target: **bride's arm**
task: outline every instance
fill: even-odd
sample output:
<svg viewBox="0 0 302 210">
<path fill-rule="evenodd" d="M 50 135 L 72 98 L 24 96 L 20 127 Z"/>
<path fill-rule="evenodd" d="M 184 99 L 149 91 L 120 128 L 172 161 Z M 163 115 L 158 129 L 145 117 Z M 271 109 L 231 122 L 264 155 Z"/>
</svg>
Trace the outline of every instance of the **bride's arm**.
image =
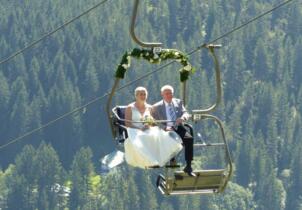
<svg viewBox="0 0 302 210">
<path fill-rule="evenodd" d="M 136 126 L 131 122 L 128 121 L 132 121 L 132 112 L 131 105 L 130 105 L 126 108 L 125 113 L 125 121 L 126 119 L 125 124 L 125 126 L 127 127 L 139 129 L 143 130 L 142 129 L 144 128 L 141 128 L 137 126 Z"/>
<path fill-rule="evenodd" d="M 131 108 L 132 107 L 128 106 L 125 111 L 125 120 L 131 120 L 132 118 L 132 113 Z M 132 123 L 128 121 L 125 121 L 125 126 L 128 127 L 132 127 Z"/>
</svg>

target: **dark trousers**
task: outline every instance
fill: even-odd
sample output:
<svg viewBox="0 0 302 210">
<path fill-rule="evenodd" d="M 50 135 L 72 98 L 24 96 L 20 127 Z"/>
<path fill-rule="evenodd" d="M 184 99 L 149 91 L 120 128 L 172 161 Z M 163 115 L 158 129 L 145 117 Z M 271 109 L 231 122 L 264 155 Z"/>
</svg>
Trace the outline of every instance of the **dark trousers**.
<svg viewBox="0 0 302 210">
<path fill-rule="evenodd" d="M 185 159 L 187 163 L 190 163 L 193 159 L 193 139 L 192 135 L 188 132 L 184 125 L 179 125 L 175 131 L 181 138 L 182 139 L 185 151 Z"/>
</svg>

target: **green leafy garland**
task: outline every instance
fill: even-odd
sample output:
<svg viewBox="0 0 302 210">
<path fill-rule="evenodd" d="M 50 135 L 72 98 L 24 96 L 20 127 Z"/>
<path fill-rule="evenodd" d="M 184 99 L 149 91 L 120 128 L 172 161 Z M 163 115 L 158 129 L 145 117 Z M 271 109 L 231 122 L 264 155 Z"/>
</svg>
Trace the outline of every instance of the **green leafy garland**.
<svg viewBox="0 0 302 210">
<path fill-rule="evenodd" d="M 180 51 L 173 49 L 163 49 L 162 48 L 160 52 L 155 52 L 154 50 L 150 49 L 142 49 L 134 48 L 130 53 L 126 51 L 122 57 L 121 61 L 117 68 L 115 75 L 115 77 L 123 79 L 125 73 L 130 66 L 131 61 L 131 57 L 138 58 L 136 59 L 142 58 L 150 62 L 151 63 L 159 63 L 162 61 L 169 59 L 174 59 L 178 62 L 183 66 L 179 71 L 180 71 L 180 81 L 183 82 L 187 80 L 189 76 L 189 74 L 194 72 L 195 70 L 192 66 L 188 61 L 188 58 Z"/>
</svg>

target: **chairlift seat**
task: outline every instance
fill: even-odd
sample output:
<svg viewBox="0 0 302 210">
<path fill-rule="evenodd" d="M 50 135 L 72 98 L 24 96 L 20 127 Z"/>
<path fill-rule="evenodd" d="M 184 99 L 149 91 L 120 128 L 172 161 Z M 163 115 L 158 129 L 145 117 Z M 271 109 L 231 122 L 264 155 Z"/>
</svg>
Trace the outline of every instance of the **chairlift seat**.
<svg viewBox="0 0 302 210">
<path fill-rule="evenodd" d="M 196 176 L 191 176 L 186 173 L 182 171 L 178 171 L 174 172 L 174 176 L 168 177 L 164 177 L 163 175 L 159 175 L 157 179 L 157 186 L 162 194 L 170 195 L 193 194 L 210 194 L 223 192 L 228 180 L 228 172 L 224 169 L 217 169 L 213 170 L 198 170 L 193 172 Z"/>
<path fill-rule="evenodd" d="M 123 143 L 126 138 L 128 137 L 127 130 L 125 123 L 123 120 L 125 119 L 125 113 L 127 106 L 123 106 L 121 105 L 113 108 L 112 111 L 114 114 L 112 115 L 113 121 L 112 119 L 113 125 L 116 129 L 115 130 L 114 137 L 121 143 Z M 184 125 L 188 132 L 193 136 L 193 130 L 192 125 L 185 123 Z"/>
</svg>

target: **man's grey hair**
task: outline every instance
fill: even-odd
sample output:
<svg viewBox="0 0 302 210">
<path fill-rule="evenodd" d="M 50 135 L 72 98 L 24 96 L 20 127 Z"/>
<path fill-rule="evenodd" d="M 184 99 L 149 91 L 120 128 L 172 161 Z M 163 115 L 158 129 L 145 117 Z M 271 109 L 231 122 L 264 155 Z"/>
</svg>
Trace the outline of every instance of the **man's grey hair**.
<svg viewBox="0 0 302 210">
<path fill-rule="evenodd" d="M 163 87 L 162 85 L 161 92 L 161 93 L 165 91 L 166 90 L 171 90 L 172 94 L 174 93 L 174 88 L 170 85 L 164 85 Z"/>
</svg>

